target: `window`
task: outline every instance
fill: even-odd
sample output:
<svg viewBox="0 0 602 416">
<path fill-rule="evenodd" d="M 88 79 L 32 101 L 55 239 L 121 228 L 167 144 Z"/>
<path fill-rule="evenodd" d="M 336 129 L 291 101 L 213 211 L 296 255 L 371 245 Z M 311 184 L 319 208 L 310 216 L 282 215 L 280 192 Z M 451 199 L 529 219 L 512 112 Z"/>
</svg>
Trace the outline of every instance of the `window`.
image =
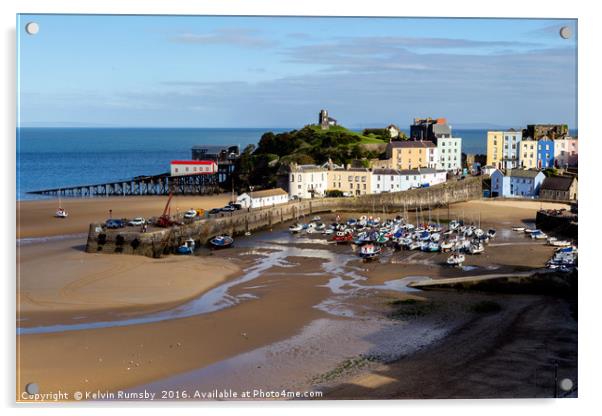
<svg viewBox="0 0 602 416">
<path fill-rule="evenodd" d="M 355 182 L 359 182 L 359 176 L 355 176 Z"/>
<path fill-rule="evenodd" d="M 366 177 L 364 176 L 362 176 L 361 179 L 362 182 L 366 182 Z"/>
<path fill-rule="evenodd" d="M 301 182 L 302 180 L 302 175 L 299 174 L 298 177 L 298 181 Z"/>
<path fill-rule="evenodd" d="M 351 182 L 353 181 L 353 176 L 349 175 L 351 176 L 348 176 L 348 181 Z"/>
</svg>

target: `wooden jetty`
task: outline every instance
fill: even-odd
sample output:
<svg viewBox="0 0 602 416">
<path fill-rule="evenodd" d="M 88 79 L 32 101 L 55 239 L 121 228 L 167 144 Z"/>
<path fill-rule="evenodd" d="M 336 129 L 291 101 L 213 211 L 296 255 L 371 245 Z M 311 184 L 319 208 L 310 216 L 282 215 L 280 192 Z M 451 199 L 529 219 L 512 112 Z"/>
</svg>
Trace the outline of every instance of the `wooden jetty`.
<svg viewBox="0 0 602 416">
<path fill-rule="evenodd" d="M 96 184 L 72 186 L 32 191 L 27 193 L 42 195 L 68 197 L 99 197 L 122 196 L 163 195 L 168 195 L 171 191 L 173 194 L 186 195 L 202 195 L 214 193 L 219 190 L 218 175 L 191 175 L 171 176 L 168 172 L 163 174 L 144 176 L 139 176 L 129 179 Z"/>
</svg>

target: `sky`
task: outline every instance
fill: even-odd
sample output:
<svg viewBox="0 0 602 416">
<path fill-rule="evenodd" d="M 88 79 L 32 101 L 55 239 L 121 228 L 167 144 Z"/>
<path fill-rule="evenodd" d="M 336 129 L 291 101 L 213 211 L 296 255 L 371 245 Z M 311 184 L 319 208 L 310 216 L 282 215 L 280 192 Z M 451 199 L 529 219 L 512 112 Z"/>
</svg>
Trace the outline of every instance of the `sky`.
<svg viewBox="0 0 602 416">
<path fill-rule="evenodd" d="M 566 123 L 577 129 L 577 20 L 388 18 L 160 16 L 19 15 L 17 19 L 18 37 L 18 113 L 20 126 L 165 127 L 297 127 L 316 122 L 319 111 L 324 108 L 344 126 L 355 128 L 387 126 L 390 122 L 407 129 L 414 117 L 445 117 L 456 128 L 518 127 L 535 123 Z M 36 36 L 25 33 L 26 23 L 37 22 L 40 28 Z M 558 33 L 562 26 L 571 27 L 572 37 L 564 40 Z"/>
</svg>

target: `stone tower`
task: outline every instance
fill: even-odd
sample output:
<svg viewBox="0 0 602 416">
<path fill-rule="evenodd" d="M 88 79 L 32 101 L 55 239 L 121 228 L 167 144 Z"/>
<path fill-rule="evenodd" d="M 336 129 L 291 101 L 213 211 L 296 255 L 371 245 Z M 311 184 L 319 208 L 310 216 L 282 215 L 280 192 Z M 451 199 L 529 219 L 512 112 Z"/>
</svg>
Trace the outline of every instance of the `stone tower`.
<svg viewBox="0 0 602 416">
<path fill-rule="evenodd" d="M 329 128 L 329 122 L 328 111 L 323 109 L 322 109 L 319 114 L 319 126 L 320 124 L 322 130 L 328 130 Z"/>
</svg>

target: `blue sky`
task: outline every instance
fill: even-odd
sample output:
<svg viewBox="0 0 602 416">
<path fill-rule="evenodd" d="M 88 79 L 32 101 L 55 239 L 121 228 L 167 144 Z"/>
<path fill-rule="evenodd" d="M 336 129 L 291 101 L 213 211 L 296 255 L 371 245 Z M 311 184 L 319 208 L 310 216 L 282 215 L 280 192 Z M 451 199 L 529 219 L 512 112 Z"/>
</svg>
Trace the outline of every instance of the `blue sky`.
<svg viewBox="0 0 602 416">
<path fill-rule="evenodd" d="M 155 16 L 22 15 L 18 18 L 20 119 L 23 126 L 280 127 L 299 127 L 316 120 L 319 109 L 325 108 L 344 125 L 356 128 L 394 123 L 406 129 L 414 116 L 447 117 L 452 126 L 464 127 L 490 125 L 517 127 L 530 123 L 560 122 L 577 128 L 576 20 L 365 18 L 327 18 Z M 32 20 L 38 23 L 41 31 L 35 36 L 26 35 L 23 27 Z M 574 35 L 566 41 L 557 34 L 561 26 L 570 26 Z"/>
</svg>

